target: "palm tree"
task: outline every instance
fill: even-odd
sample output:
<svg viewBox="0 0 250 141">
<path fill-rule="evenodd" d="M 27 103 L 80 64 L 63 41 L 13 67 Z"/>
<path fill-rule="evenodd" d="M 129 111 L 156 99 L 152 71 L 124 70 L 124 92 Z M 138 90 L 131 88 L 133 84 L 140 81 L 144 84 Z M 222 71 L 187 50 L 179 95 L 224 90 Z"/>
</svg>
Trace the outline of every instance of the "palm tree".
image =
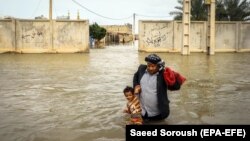
<svg viewBox="0 0 250 141">
<path fill-rule="evenodd" d="M 216 20 L 219 21 L 227 21 L 228 19 L 227 13 L 223 3 L 224 0 L 217 0 L 216 3 L 216 13 L 215 17 L 216 15 Z"/>
<path fill-rule="evenodd" d="M 202 20 L 206 20 L 207 16 L 206 11 L 206 6 L 204 4 L 204 0 L 191 0 L 191 20 L 195 20 L 199 21 Z M 178 0 L 178 3 L 182 6 L 176 6 L 175 9 L 179 10 L 177 11 L 170 12 L 170 15 L 175 15 L 174 19 L 176 20 L 180 20 L 182 19 L 183 9 L 183 0 Z"/>
<path fill-rule="evenodd" d="M 207 20 L 207 11 L 205 3 L 204 5 L 204 0 L 191 0 L 191 20 L 202 21 Z"/>
<path fill-rule="evenodd" d="M 250 20 L 250 1 L 248 0 L 225 0 L 223 1 L 224 6 L 227 16 L 228 20 L 231 21 L 245 21 Z"/>
<path fill-rule="evenodd" d="M 216 0 L 216 20 L 219 21 L 249 21 L 250 19 L 250 1 L 248 0 Z M 206 5 L 204 4 L 204 0 L 191 0 L 191 20 L 206 20 L 207 18 L 207 14 Z M 170 15 L 175 15 L 174 19 L 176 20 L 180 20 L 182 19 L 183 9 L 183 0 L 178 0 L 178 3 L 182 6 L 176 6 L 175 9 L 179 10 L 177 11 L 170 12 Z"/>
<path fill-rule="evenodd" d="M 177 2 L 182 6 L 175 6 L 175 10 L 176 9 L 179 11 L 174 11 L 170 12 L 170 15 L 175 15 L 174 20 L 182 20 L 183 8 L 183 0 L 177 0 Z"/>
</svg>

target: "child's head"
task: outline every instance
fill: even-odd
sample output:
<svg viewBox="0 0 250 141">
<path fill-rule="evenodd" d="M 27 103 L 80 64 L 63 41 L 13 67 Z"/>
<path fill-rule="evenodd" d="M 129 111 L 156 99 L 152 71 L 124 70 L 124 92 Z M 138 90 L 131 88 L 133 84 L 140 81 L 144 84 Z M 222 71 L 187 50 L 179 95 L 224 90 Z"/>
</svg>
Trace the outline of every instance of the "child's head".
<svg viewBox="0 0 250 141">
<path fill-rule="evenodd" d="M 133 91 L 134 93 L 134 89 L 132 87 L 128 86 L 126 86 L 126 87 L 123 91 L 124 94 L 128 101 L 134 100 L 133 99 L 134 95 Z"/>
</svg>

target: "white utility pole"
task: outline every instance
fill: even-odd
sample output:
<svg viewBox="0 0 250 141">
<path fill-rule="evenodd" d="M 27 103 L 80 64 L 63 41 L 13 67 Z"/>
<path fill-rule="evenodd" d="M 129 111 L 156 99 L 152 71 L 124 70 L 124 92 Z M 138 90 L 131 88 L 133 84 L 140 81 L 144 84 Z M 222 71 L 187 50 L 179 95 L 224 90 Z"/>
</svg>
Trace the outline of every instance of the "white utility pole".
<svg viewBox="0 0 250 141">
<path fill-rule="evenodd" d="M 132 32 L 133 36 L 133 46 L 135 43 L 135 12 L 133 15 L 133 32 L 132 30 L 133 34 Z"/>
<path fill-rule="evenodd" d="M 52 18 L 52 0 L 50 0 L 49 7 L 49 19 L 51 22 Z"/>
<path fill-rule="evenodd" d="M 215 53 L 215 0 L 205 0 L 205 5 L 206 3 L 208 9 L 208 13 L 207 30 L 207 54 L 210 55 L 214 55 Z"/>
<path fill-rule="evenodd" d="M 190 19 L 191 15 L 190 14 L 191 4 L 191 0 L 183 0 L 183 12 L 182 23 L 183 29 L 182 38 L 183 36 L 182 43 L 182 52 L 181 50 L 182 55 L 189 55 L 190 53 Z"/>
<path fill-rule="evenodd" d="M 50 0 L 49 5 L 49 14 L 50 28 L 51 42 L 52 50 L 54 50 L 53 39 L 53 27 L 52 14 L 52 8 L 53 10 L 52 5 L 52 0 Z"/>
</svg>

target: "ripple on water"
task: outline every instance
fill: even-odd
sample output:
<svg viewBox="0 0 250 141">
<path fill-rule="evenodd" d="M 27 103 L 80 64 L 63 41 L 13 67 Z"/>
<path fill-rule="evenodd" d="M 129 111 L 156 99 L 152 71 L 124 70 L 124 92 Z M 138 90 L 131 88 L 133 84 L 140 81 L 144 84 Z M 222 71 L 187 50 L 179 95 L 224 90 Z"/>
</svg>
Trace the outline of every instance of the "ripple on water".
<svg viewBox="0 0 250 141">
<path fill-rule="evenodd" d="M 231 92 L 236 90 L 237 88 L 237 86 L 230 84 L 224 84 L 216 91 L 221 92 Z"/>
<path fill-rule="evenodd" d="M 55 90 L 55 88 L 53 87 L 45 86 L 47 87 L 42 87 L 43 90 Z"/>
<path fill-rule="evenodd" d="M 126 105 L 126 100 L 122 92 L 123 88 L 127 85 L 132 85 L 133 75 L 138 68 L 139 63 L 145 64 L 144 58 L 149 53 L 138 53 L 137 49 L 132 46 L 115 46 L 100 50 L 96 49 L 84 54 L 28 54 L 0 55 L 0 64 L 0 68 L 5 69 L 0 71 L 1 82 L 0 83 L 0 124 L 2 129 L 0 136 L 1 140 L 31 140 L 38 141 L 44 140 L 48 141 L 57 140 L 65 141 L 67 140 L 74 141 L 113 140 L 117 141 L 125 139 L 125 130 L 124 125 L 127 117 L 122 112 Z M 248 61 L 250 58 L 249 54 L 244 55 L 240 54 L 218 54 L 209 58 L 204 54 L 194 54 L 188 57 L 175 54 L 158 53 L 166 61 L 168 65 L 183 73 L 188 79 L 184 84 L 181 90 L 169 93 L 171 112 L 169 118 L 157 124 L 193 124 L 200 123 L 204 124 L 225 123 L 249 123 L 250 111 L 249 104 L 250 100 L 249 89 L 250 78 Z M 237 60 L 234 64 L 230 62 Z"/>
</svg>

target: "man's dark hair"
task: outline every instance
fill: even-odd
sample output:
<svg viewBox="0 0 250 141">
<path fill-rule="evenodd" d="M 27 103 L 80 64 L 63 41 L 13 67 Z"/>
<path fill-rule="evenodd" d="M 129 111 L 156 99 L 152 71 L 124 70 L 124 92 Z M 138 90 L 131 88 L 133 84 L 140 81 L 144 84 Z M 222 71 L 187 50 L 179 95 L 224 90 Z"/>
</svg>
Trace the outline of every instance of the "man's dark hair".
<svg viewBox="0 0 250 141">
<path fill-rule="evenodd" d="M 152 54 L 148 55 L 146 58 L 145 56 L 145 61 L 153 64 L 159 64 L 157 63 L 161 62 L 162 59 L 157 55 L 155 54 Z"/>
<path fill-rule="evenodd" d="M 164 60 L 161 59 L 158 55 L 154 54 L 152 54 L 148 55 L 146 58 L 145 56 L 145 61 L 148 63 L 157 64 L 157 65 L 159 68 L 159 70 L 163 70 L 165 68 L 165 64 Z"/>
<path fill-rule="evenodd" d="M 127 85 L 125 89 L 124 87 L 123 93 L 130 92 L 134 93 L 134 89 L 132 87 L 128 86 Z"/>
</svg>

